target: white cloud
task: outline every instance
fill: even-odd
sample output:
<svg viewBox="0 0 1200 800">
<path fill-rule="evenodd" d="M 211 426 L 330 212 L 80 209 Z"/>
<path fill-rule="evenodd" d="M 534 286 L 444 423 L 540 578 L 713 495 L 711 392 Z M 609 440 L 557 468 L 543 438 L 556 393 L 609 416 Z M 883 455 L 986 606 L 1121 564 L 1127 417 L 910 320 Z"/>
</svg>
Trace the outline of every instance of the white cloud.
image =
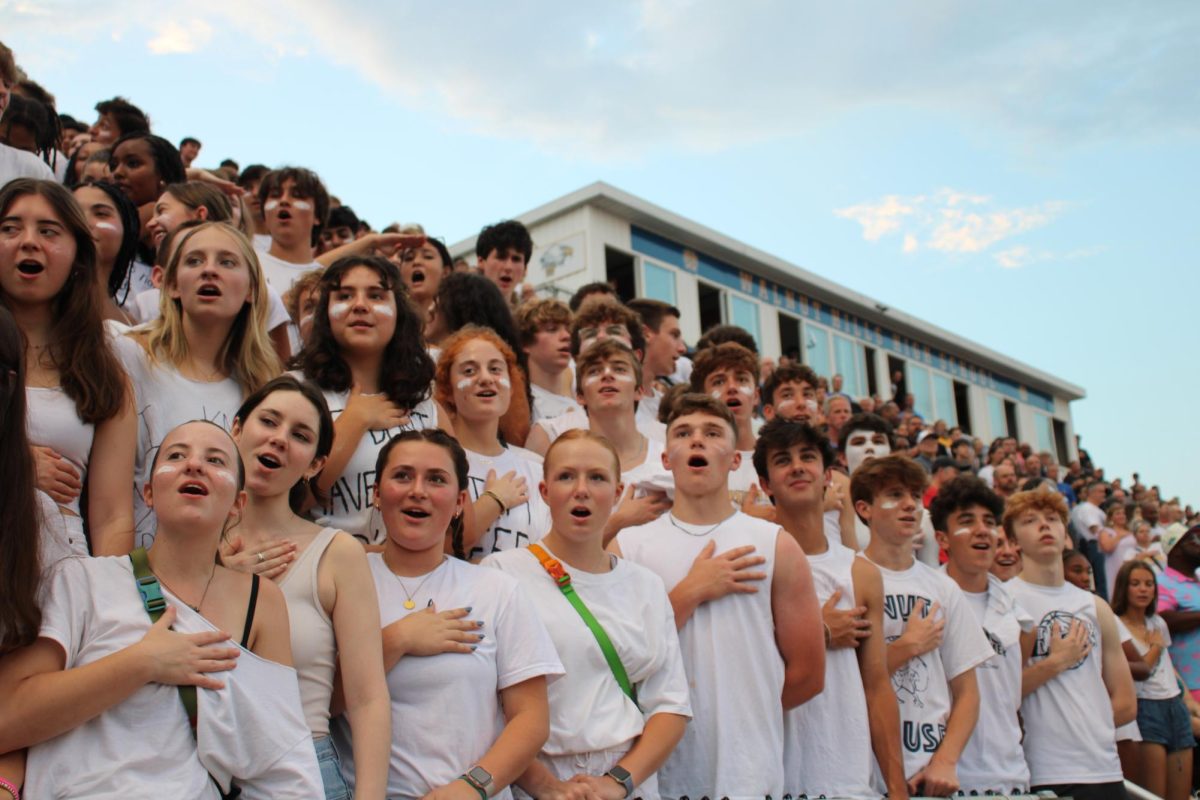
<svg viewBox="0 0 1200 800">
<path fill-rule="evenodd" d="M 876 202 L 862 203 L 833 211 L 835 215 L 859 223 L 865 240 L 873 242 L 894 234 L 901 235 L 903 253 L 926 249 L 952 254 L 972 254 L 986 252 L 995 245 L 1049 224 L 1066 209 L 1066 203 L 1051 201 L 1028 207 L 1008 208 L 998 207 L 991 197 L 943 188 L 929 194 L 910 196 L 889 195 Z M 1007 269 L 1022 266 L 1035 259 L 1027 247 L 1018 245 L 995 254 L 996 262 Z"/>
<path fill-rule="evenodd" d="M 212 36 L 213 29 L 205 20 L 194 19 L 183 23 L 170 20 L 160 26 L 157 34 L 147 42 L 147 48 L 152 54 L 159 55 L 194 53 L 207 45 Z"/>
</svg>

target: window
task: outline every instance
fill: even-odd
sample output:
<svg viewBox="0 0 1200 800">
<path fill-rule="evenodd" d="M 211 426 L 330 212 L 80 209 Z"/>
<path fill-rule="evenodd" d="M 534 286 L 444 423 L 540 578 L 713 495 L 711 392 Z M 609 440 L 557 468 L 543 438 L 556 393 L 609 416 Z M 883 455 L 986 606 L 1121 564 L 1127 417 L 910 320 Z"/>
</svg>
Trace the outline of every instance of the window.
<svg viewBox="0 0 1200 800">
<path fill-rule="evenodd" d="M 759 310 L 756 302 L 730 293 L 728 297 L 728 306 L 730 323 L 743 328 L 750 332 L 761 350 L 761 342 L 759 326 Z"/>
<path fill-rule="evenodd" d="M 643 296 L 649 298 L 676 305 L 675 275 L 673 270 L 648 261 L 643 261 L 643 278 L 644 292 Z"/>
<path fill-rule="evenodd" d="M 804 363 L 814 370 L 819 377 L 830 377 L 831 371 L 829 341 L 829 334 L 823 329 L 805 322 L 803 329 L 804 333 L 804 346 L 803 359 Z"/>
<path fill-rule="evenodd" d="M 1004 406 L 1003 402 L 1000 397 L 993 394 L 987 394 L 987 400 L 988 416 L 991 436 L 993 439 L 1002 437 L 1007 435 L 1008 431 Z"/>
<path fill-rule="evenodd" d="M 950 378 L 937 372 L 932 373 L 934 404 L 936 411 L 936 418 L 945 420 L 949 428 L 957 425 L 957 419 L 954 388 Z"/>
<path fill-rule="evenodd" d="M 860 398 L 863 393 L 861 388 L 859 347 L 851 340 L 843 336 L 833 335 L 834 344 L 835 372 L 843 375 L 843 384 L 842 391 L 854 398 Z"/>
<path fill-rule="evenodd" d="M 1040 452 L 1055 452 L 1055 442 L 1051 417 L 1047 415 L 1039 413 L 1034 413 L 1035 427 L 1035 433 L 1037 441 L 1037 447 Z"/>
<path fill-rule="evenodd" d="M 927 422 L 931 422 L 933 417 L 932 400 L 930 389 L 930 378 L 929 371 L 924 367 L 918 366 L 910 362 L 907 366 L 907 381 L 909 392 L 914 396 L 914 408 Z"/>
</svg>

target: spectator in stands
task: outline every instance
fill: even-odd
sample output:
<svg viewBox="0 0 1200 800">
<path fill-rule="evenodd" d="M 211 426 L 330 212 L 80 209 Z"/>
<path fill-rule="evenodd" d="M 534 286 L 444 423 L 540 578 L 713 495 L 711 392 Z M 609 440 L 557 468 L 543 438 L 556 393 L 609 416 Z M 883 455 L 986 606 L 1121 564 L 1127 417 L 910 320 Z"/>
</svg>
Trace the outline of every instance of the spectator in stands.
<svg viewBox="0 0 1200 800">
<path fill-rule="evenodd" d="M 916 445 L 917 453 L 912 459 L 925 470 L 927 474 L 932 474 L 934 461 L 938 456 L 939 445 L 936 433 L 931 430 L 923 430 L 916 434 Z M 908 430 L 912 430 L 911 423 Z"/>
<path fill-rule="evenodd" d="M 532 239 L 524 225 L 514 220 L 506 220 L 484 228 L 477 237 L 476 246 L 477 267 L 480 273 L 497 285 L 506 302 L 515 308 L 519 300 L 519 292 L 513 292 L 523 284 L 533 248 Z"/>
<path fill-rule="evenodd" d="M 843 393 L 837 393 L 829 396 L 825 405 L 825 420 L 827 424 L 827 436 L 832 445 L 836 447 L 837 443 L 840 439 L 842 428 L 852 415 L 852 406 L 850 398 Z"/>
<path fill-rule="evenodd" d="M 443 279 L 451 273 L 451 258 L 445 244 L 438 239 L 414 236 L 407 244 L 403 244 L 392 258 L 394 263 L 398 261 L 398 266 L 409 297 L 417 308 L 423 320 L 428 321 L 430 310 Z"/>
<path fill-rule="evenodd" d="M 1083 502 L 1079 503 L 1071 512 L 1070 519 L 1079 550 L 1085 555 L 1092 567 L 1098 589 L 1106 594 L 1108 584 L 1105 569 L 1104 555 L 1099 549 L 1099 536 L 1106 523 L 1106 516 L 1101 507 L 1107 495 L 1107 487 L 1103 481 L 1094 480 L 1087 484 Z"/>
<path fill-rule="evenodd" d="M 752 353 L 736 343 L 730 341 L 698 351 L 691 379 L 692 392 L 705 394 L 724 404 L 733 416 L 736 433 L 736 446 L 741 462 L 729 476 L 729 490 L 732 501 L 740 506 L 745 502 L 749 508 L 761 497 L 762 504 L 767 505 L 766 497 L 762 497 L 752 459 L 756 436 L 753 423 L 754 411 L 758 404 L 759 361 Z"/>
<path fill-rule="evenodd" d="M 149 120 L 143 111 L 124 98 L 118 96 L 106 101 L 102 101 L 95 106 L 98 116 L 90 131 L 91 139 L 105 146 L 114 147 L 118 140 L 132 133 L 149 133 L 150 127 Z"/>
<path fill-rule="evenodd" d="M 1171 637 L 1169 649 L 1173 663 L 1177 665 L 1185 685 L 1194 698 L 1200 701 L 1200 584 L 1195 571 L 1200 568 L 1200 527 L 1193 527 L 1180 536 L 1168 533 L 1161 543 L 1167 557 L 1167 566 L 1158 580 L 1159 595 L 1157 609 L 1167 624 Z"/>
<path fill-rule="evenodd" d="M 778 418 L 795 422 L 805 422 L 816 427 L 824 422 L 816 401 L 817 376 L 811 368 L 805 365 L 788 363 L 779 367 L 763 382 L 761 396 L 763 404 L 763 417 L 768 421 Z"/>
<path fill-rule="evenodd" d="M 281 294 L 288 292 L 297 278 L 306 271 L 322 267 L 315 259 L 315 248 L 331 211 L 328 192 L 319 177 L 312 170 L 296 167 L 285 167 L 267 173 L 259 184 L 257 196 L 263 211 L 266 231 L 271 238 L 270 247 L 259 255 L 266 281 Z"/>
<path fill-rule="evenodd" d="M 349 206 L 342 205 L 330 210 L 327 222 L 322 229 L 317 249 L 319 254 L 324 254 L 355 240 L 360 223 L 358 217 Z"/>
<path fill-rule="evenodd" d="M 1004 499 L 1011 497 L 1017 490 L 1018 481 L 1015 467 L 1008 461 L 1002 461 L 993 469 L 993 490 Z"/>
<path fill-rule="evenodd" d="M 534 399 L 531 422 L 536 423 L 543 419 L 549 419 L 577 409 L 571 364 L 571 311 L 560 300 L 542 299 L 523 304 L 515 313 L 515 321 L 530 371 L 531 391 Z"/>
<path fill-rule="evenodd" d="M 1019 575 L 1023 567 L 1020 549 L 1014 537 L 1010 536 L 1002 527 L 998 532 L 999 540 L 994 560 L 990 572 L 1004 583 Z"/>
<path fill-rule="evenodd" d="M 573 293 L 568 302 L 568 306 L 573 315 L 578 313 L 584 302 L 593 297 L 607 297 L 620 301 L 615 289 L 609 282 L 593 282 L 584 285 Z"/>
<path fill-rule="evenodd" d="M 934 460 L 931 475 L 930 483 L 923 496 L 923 504 L 926 509 L 930 508 L 932 502 L 943 486 L 959 477 L 959 470 L 957 464 L 947 456 L 939 456 Z"/>
<path fill-rule="evenodd" d="M 642 395 L 638 408 L 645 407 L 643 415 L 650 415 L 656 418 L 661 397 L 657 382 L 660 378 L 668 378 L 675 372 L 677 359 L 687 351 L 681 334 L 679 309 L 669 304 L 650 299 L 633 299 L 626 306 L 639 315 L 642 321 L 645 346 L 642 367 L 643 375 Z"/>
<path fill-rule="evenodd" d="M 203 144 L 197 139 L 193 137 L 186 137 L 180 141 L 179 149 L 181 158 L 184 164 L 185 168 L 191 167 L 193 163 L 198 156 Z"/>
</svg>

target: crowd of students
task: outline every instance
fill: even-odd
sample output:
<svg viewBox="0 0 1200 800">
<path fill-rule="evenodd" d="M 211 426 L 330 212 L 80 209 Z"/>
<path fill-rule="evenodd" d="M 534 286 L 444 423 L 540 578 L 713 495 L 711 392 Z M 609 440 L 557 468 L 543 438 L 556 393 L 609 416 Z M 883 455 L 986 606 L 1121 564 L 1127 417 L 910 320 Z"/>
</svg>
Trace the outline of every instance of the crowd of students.
<svg viewBox="0 0 1200 800">
<path fill-rule="evenodd" d="M 480 231 L 474 264 L 453 261 L 444 244 L 412 224 L 374 232 L 304 167 L 193 168 L 201 143 L 158 138 L 140 109 L 121 97 L 100 103 L 91 127 L 64 117 L 0 46 L 0 503 L 8 523 L 0 546 L 0 797 L 542 798 L 570 800 L 1007 795 L 1046 791 L 1083 798 L 1124 798 L 1126 777 L 1171 800 L 1192 792 L 1194 735 L 1200 730 L 1200 531 L 1190 510 L 1138 481 L 1107 480 L 1084 451 L 1068 465 L 1005 436 L 990 444 L 918 413 L 898 374 L 889 397 L 852 397 L 793 358 L 764 359 L 748 331 L 719 325 L 688 346 L 676 307 L 650 298 L 620 298 L 609 284 L 579 286 L 567 302 L 537 293 L 523 281 L 534 243 L 521 223 L 505 220 Z"/>
</svg>

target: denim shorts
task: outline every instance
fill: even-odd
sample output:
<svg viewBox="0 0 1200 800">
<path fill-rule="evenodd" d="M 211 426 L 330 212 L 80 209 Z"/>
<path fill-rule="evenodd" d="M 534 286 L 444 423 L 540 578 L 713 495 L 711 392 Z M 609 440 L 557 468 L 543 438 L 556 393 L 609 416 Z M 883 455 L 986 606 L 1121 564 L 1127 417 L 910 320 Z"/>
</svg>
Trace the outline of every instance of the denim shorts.
<svg viewBox="0 0 1200 800">
<path fill-rule="evenodd" d="M 351 800 L 352 795 L 341 773 L 338 755 L 334 747 L 331 737 L 324 737 L 314 740 L 326 800 Z"/>
<path fill-rule="evenodd" d="M 1191 727 L 1190 715 L 1181 696 L 1165 700 L 1138 699 L 1137 722 L 1144 742 L 1162 745 L 1170 752 L 1193 748 L 1196 744 Z"/>
</svg>

